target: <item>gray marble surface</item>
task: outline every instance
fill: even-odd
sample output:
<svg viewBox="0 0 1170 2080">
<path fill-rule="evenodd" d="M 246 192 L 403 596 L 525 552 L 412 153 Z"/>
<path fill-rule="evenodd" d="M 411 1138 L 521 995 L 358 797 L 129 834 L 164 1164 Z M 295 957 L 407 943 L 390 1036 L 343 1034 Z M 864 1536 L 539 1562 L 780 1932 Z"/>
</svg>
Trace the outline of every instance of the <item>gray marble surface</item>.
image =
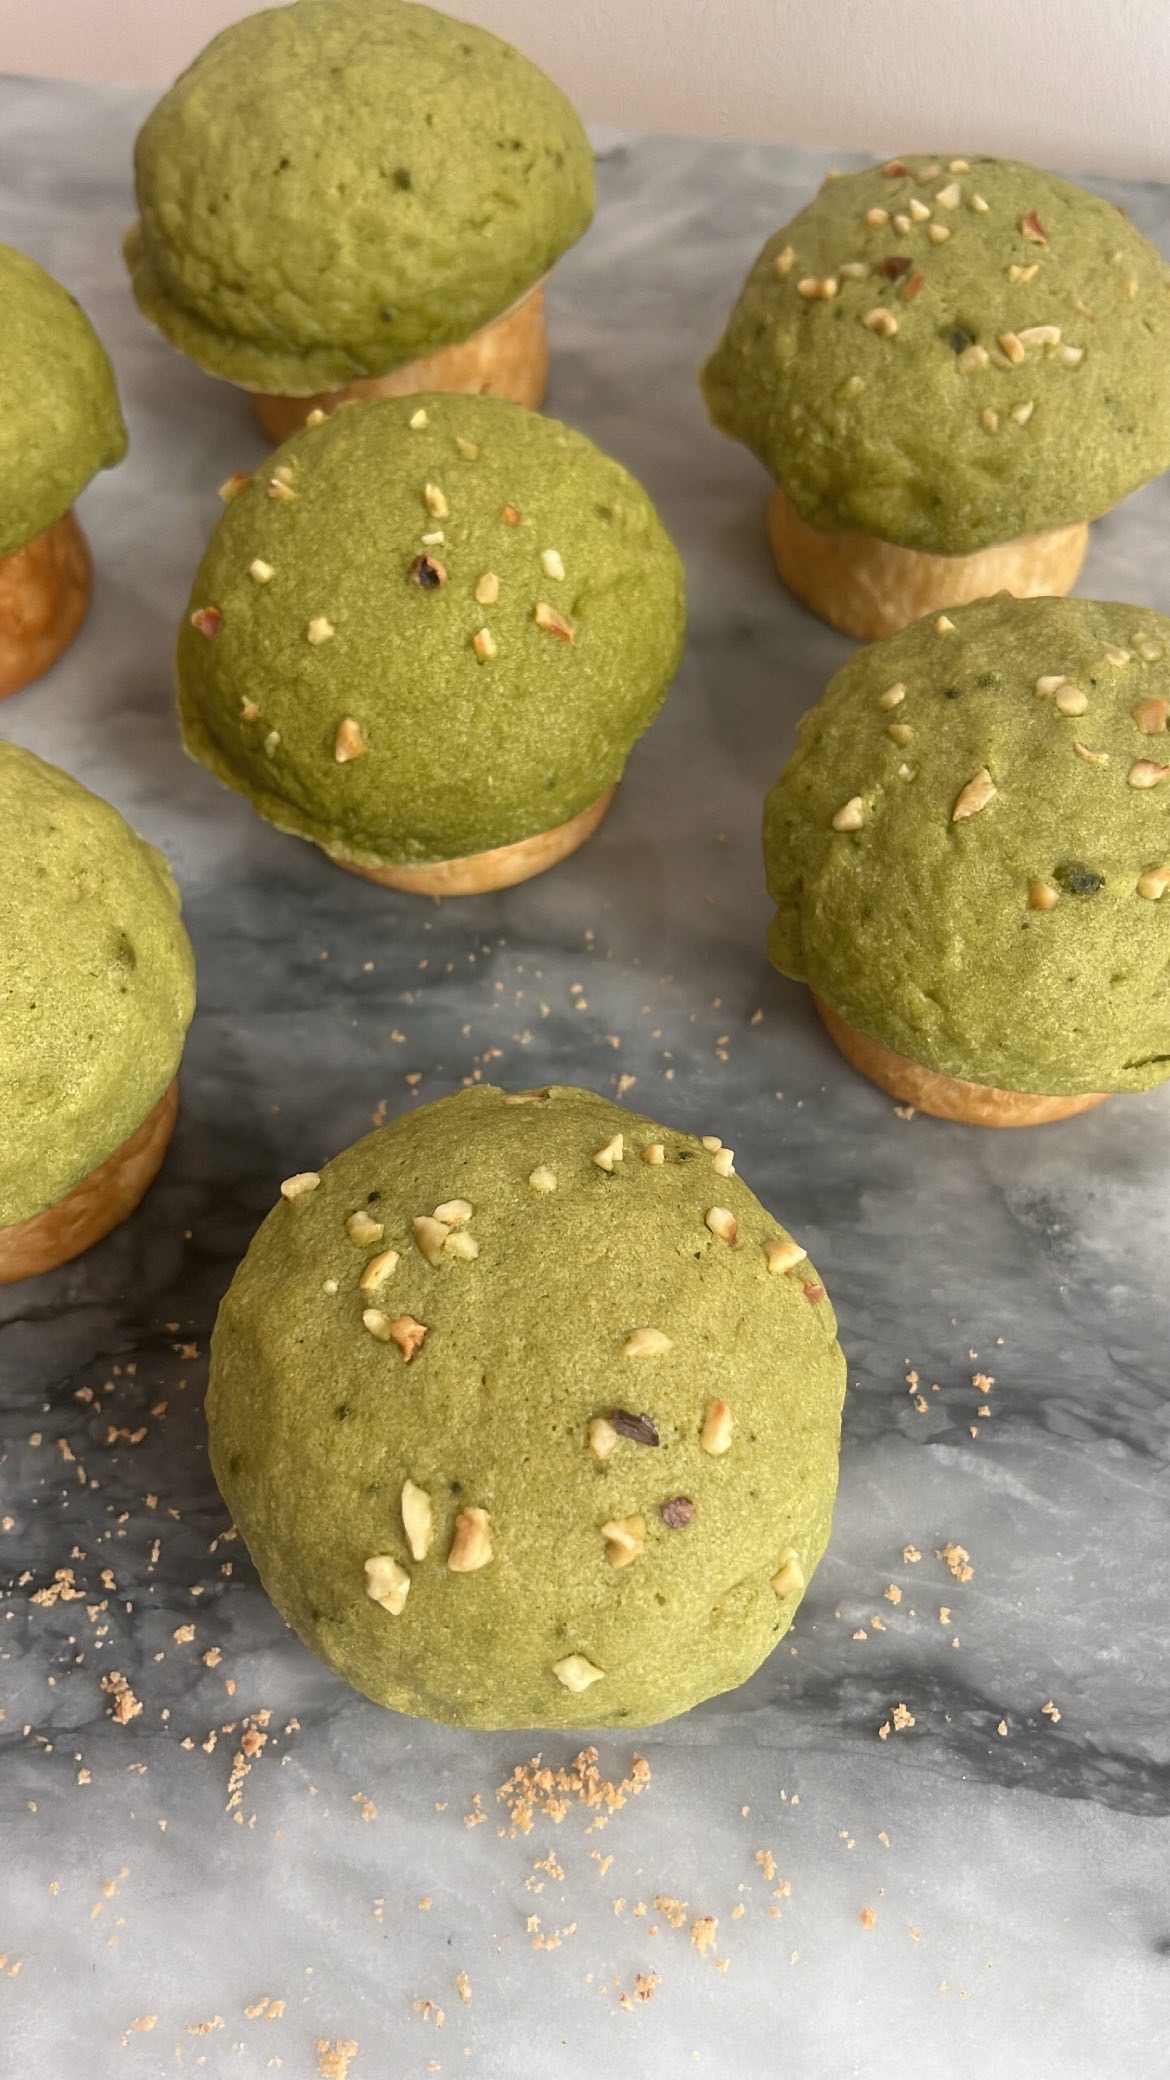
<svg viewBox="0 0 1170 2080">
<path fill-rule="evenodd" d="M 961 2080 L 1119 2080 L 1170 2073 L 1170 1723 L 1167 1406 L 1170 1090 L 1029 1134 L 995 1136 L 896 1114 L 831 1051 L 802 993 L 768 970 L 757 828 L 761 798 L 804 708 L 849 649 L 778 591 L 763 547 L 761 473 L 706 428 L 693 377 L 754 250 L 825 170 L 810 153 L 603 139 L 599 224 L 553 278 L 554 409 L 614 450 L 645 480 L 685 552 L 692 590 L 690 647 L 675 690 L 597 839 L 559 872 L 507 894 L 439 906 L 375 891 L 270 830 L 181 755 L 171 706 L 171 637 L 226 474 L 262 453 L 244 401 L 173 356 L 137 319 L 118 260 L 140 94 L 19 82 L 0 89 L 0 235 L 30 250 L 83 298 L 113 351 L 133 435 L 129 461 L 81 501 L 100 573 L 85 634 L 52 678 L 3 706 L 0 727 L 109 795 L 176 863 L 201 972 L 177 1138 L 159 1184 L 133 1222 L 82 1262 L 0 1297 L 0 2073 L 57 2080 L 144 2080 L 178 2071 L 307 2079 L 330 2066 L 317 2044 L 356 2044 L 350 2080 L 465 2074 L 485 2080 L 594 2080 L 601 2075 Z M 201 1411 L 206 1341 L 221 1291 L 282 1176 L 334 1153 L 371 1120 L 480 1073 L 506 1082 L 631 1080 L 633 1103 L 734 1143 L 744 1175 L 811 1247 L 838 1303 L 851 1380 L 835 1538 L 788 1642 L 744 1690 L 637 1740 L 601 1743 L 608 1777 L 644 1753 L 652 1781 L 596 1834 L 588 1810 L 513 1835 L 494 1790 L 540 1739 L 469 1735 L 395 1719 L 343 1690 L 279 1624 L 230 1530 L 207 1466 Z M 1151 487 L 1096 529 L 1083 589 L 1170 608 L 1170 483 Z M 1167 191 L 1124 188 L 1118 198 L 1170 250 Z M 658 1897 L 719 1917 L 714 1952 L 701 1956 Z M 126 1675 L 143 1709 L 119 1725 L 102 1677 Z M 264 1713 L 267 1739 L 238 1783 L 242 1733 Z M 935 1553 L 963 1545 L 975 1572 L 960 1584 Z M 34 1600 L 67 1567 L 78 1596 Z M 558 1736 L 543 1745 L 557 1765 L 581 1744 Z M 898 1703 L 914 1723 L 878 1738 Z"/>
</svg>

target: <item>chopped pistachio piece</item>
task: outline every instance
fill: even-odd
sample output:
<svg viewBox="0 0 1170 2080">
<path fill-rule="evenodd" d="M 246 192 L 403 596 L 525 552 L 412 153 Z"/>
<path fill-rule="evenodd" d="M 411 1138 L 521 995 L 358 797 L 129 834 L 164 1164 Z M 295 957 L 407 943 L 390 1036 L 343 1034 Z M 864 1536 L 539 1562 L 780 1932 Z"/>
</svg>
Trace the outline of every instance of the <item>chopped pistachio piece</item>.
<svg viewBox="0 0 1170 2080">
<path fill-rule="evenodd" d="M 807 1251 L 791 1237 L 771 1239 L 765 1242 L 764 1247 L 769 1273 L 786 1273 L 807 1258 Z"/>
<path fill-rule="evenodd" d="M 592 1419 L 588 1427 L 588 1438 L 589 1448 L 594 1457 L 603 1461 L 610 1457 L 618 1441 L 618 1430 L 607 1418 L 599 1416 Z"/>
<path fill-rule="evenodd" d="M 646 1525 L 644 1516 L 631 1516 L 620 1519 L 611 1519 L 600 1527 L 602 1537 L 606 1540 L 606 1558 L 614 1568 L 624 1567 L 642 1555 L 645 1548 L 646 1538 Z"/>
<path fill-rule="evenodd" d="M 642 1327 L 631 1332 L 623 1346 L 623 1355 L 630 1358 L 656 1357 L 662 1355 L 673 1347 L 671 1338 L 657 1328 Z"/>
<path fill-rule="evenodd" d="M 571 1654 L 554 1663 L 552 1672 L 560 1683 L 570 1692 L 580 1693 L 588 1689 L 595 1682 L 603 1679 L 605 1673 L 580 1654 Z"/>
<path fill-rule="evenodd" d="M 544 631 L 553 635 L 569 644 L 573 644 L 576 640 L 574 627 L 567 619 L 547 602 L 538 600 L 534 610 L 534 618 L 538 627 Z"/>
<path fill-rule="evenodd" d="M 430 1495 L 408 1478 L 404 1483 L 401 1495 L 401 1511 L 404 1530 L 412 1556 L 416 1561 L 425 1559 L 430 1549 L 434 1530 L 434 1510 Z"/>
<path fill-rule="evenodd" d="M 366 1265 L 359 1280 L 359 1289 L 363 1292 L 372 1292 L 378 1290 L 390 1277 L 397 1267 L 399 1260 L 399 1250 L 391 1248 L 378 1253 Z"/>
<path fill-rule="evenodd" d="M 731 1445 L 734 1425 L 731 1409 L 725 1401 L 717 1399 L 707 1405 L 700 1434 L 700 1444 L 702 1449 L 711 1456 L 720 1456 L 727 1452 Z"/>
<path fill-rule="evenodd" d="M 405 1314 L 395 1318 L 389 1325 L 390 1337 L 397 1345 L 405 1362 L 409 1364 L 423 1344 L 428 1333 L 428 1328 L 411 1315 Z"/>
<path fill-rule="evenodd" d="M 858 830 L 863 826 L 866 819 L 865 803 L 861 796 L 853 796 L 834 815 L 831 820 L 833 829 L 840 832 L 846 832 Z"/>
<path fill-rule="evenodd" d="M 412 1229 L 417 1246 L 430 1265 L 437 1266 L 443 1255 L 449 1232 L 442 1222 L 426 1215 L 415 1217 L 412 1222 Z"/>
<path fill-rule="evenodd" d="M 479 1257 L 479 1243 L 472 1235 L 463 1229 L 447 1233 L 444 1248 L 445 1255 L 466 1261 L 473 1261 Z"/>
<path fill-rule="evenodd" d="M 997 790 L 987 768 L 983 767 L 961 791 L 952 810 L 951 821 L 956 822 L 969 819 L 982 811 L 996 796 Z"/>
<path fill-rule="evenodd" d="M 290 1201 L 314 1191 L 320 1183 L 319 1172 L 305 1171 L 291 1176 L 282 1181 L 280 1188 L 281 1196 Z"/>
<path fill-rule="evenodd" d="M 393 1616 L 403 1612 L 411 1584 L 411 1579 L 408 1573 L 391 1555 L 379 1555 L 368 1558 L 364 1563 L 366 1594 Z"/>
<path fill-rule="evenodd" d="M 611 1173 L 616 1165 L 622 1162 L 624 1154 L 624 1135 L 619 1132 L 604 1146 L 593 1154 L 592 1160 L 595 1165 L 605 1171 Z"/>
<path fill-rule="evenodd" d="M 482 1508 L 471 1506 L 461 1511 L 456 1518 L 452 1543 L 447 1560 L 448 1569 L 455 1572 L 468 1573 L 478 1571 L 490 1563 L 493 1558 L 492 1525 L 488 1512 Z"/>
<path fill-rule="evenodd" d="M 354 718 L 346 716 L 338 726 L 334 743 L 334 759 L 339 764 L 345 764 L 365 754 L 368 748 L 362 727 Z"/>
<path fill-rule="evenodd" d="M 798 1555 L 794 1549 L 789 1549 L 779 1569 L 771 1578 L 771 1585 L 778 1598 L 785 1599 L 800 1593 L 806 1585 L 806 1578 Z"/>
</svg>

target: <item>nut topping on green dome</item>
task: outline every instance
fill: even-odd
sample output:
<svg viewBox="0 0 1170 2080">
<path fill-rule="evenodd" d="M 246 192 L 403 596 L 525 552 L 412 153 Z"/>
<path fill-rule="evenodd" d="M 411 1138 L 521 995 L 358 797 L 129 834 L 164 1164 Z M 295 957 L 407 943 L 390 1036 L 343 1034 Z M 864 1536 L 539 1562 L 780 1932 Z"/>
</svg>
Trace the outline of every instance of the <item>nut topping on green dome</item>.
<svg viewBox="0 0 1170 2080">
<path fill-rule="evenodd" d="M 1170 758 L 1157 755 L 1170 714 L 1170 624 L 1151 614 L 1134 630 L 1131 608 L 1081 600 L 1019 600 L 1004 595 L 956 610 L 943 647 L 928 618 L 856 654 L 804 720 L 796 751 L 769 797 L 764 830 L 769 886 L 778 907 L 768 943 L 777 966 L 804 979 L 844 1023 L 927 1068 L 999 1089 L 1059 1095 L 1146 1088 L 1170 1074 L 1170 1026 L 1157 876 L 1170 844 Z M 906 788 L 883 718 L 891 688 L 915 736 L 915 785 Z M 864 813 L 847 844 L 833 834 L 841 788 L 853 784 Z M 1067 731 L 1083 718 L 1093 725 L 1089 743 Z"/>
<path fill-rule="evenodd" d="M 764 1246 L 783 1238 L 733 1170 L 725 1191 L 744 1246 L 726 1254 L 699 1246 L 716 1147 L 583 1092 L 554 1088 L 516 1095 L 479 1085 L 394 1120 L 324 1167 L 315 1190 L 269 1215 L 227 1294 L 215 1332 L 208 1408 L 215 1470 L 276 1604 L 316 1650 L 361 1690 L 401 1710 L 472 1725 L 577 1724 L 585 1691 L 594 1723 L 651 1723 L 743 1678 L 781 1637 L 825 1541 L 834 1483 L 843 1366 L 824 1289 L 798 1251 L 805 1280 L 770 1277 Z M 367 1304 L 369 1263 L 352 1252 L 344 1228 L 355 1205 L 376 1204 L 401 1314 Z M 662 1163 L 625 1162 L 606 1175 L 590 1159 L 621 1134 L 624 1149 L 662 1148 Z M 484 1247 L 474 1272 L 446 1268 L 445 1254 L 476 1231 Z M 387 1342 L 410 1359 L 426 1337 L 417 1373 L 387 1369 Z M 557 1191 L 541 1195 L 529 1184 L 537 1157 L 555 1171 Z M 628 1352 L 649 1359 L 637 1374 L 651 1407 L 633 1404 Z M 622 1332 L 641 1317 L 670 1327 Z"/>
<path fill-rule="evenodd" d="M 684 609 L 681 563 L 649 500 L 628 474 L 578 433 L 496 398 L 439 395 L 363 404 L 299 432 L 223 511 L 197 577 L 179 647 L 180 707 L 187 747 L 277 826 L 311 839 L 347 864 L 369 867 L 448 860 L 512 844 L 574 820 L 610 789 L 664 695 L 681 649 Z M 529 521 L 509 501 L 521 495 Z M 263 740 L 249 725 L 264 717 Z"/>
<path fill-rule="evenodd" d="M 830 181 L 799 217 L 767 241 L 702 377 L 712 419 L 758 454 L 807 522 L 826 531 L 857 530 L 912 549 L 953 555 L 1094 518 L 1170 463 L 1170 395 L 1162 378 L 1170 335 L 1170 267 L 1107 200 L 1023 164 L 983 158 L 937 187 L 919 165 L 899 160 Z"/>
</svg>

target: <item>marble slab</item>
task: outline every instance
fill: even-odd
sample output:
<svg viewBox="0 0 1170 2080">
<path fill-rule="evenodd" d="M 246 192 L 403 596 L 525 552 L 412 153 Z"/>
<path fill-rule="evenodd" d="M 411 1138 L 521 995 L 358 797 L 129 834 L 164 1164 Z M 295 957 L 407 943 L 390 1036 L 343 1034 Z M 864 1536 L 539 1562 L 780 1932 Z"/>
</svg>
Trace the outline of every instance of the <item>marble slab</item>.
<svg viewBox="0 0 1170 2080">
<path fill-rule="evenodd" d="M 768 969 L 758 830 L 762 790 L 787 753 L 796 719 L 849 649 L 779 592 L 762 542 L 763 475 L 705 425 L 694 374 L 762 237 L 810 193 L 828 162 L 808 152 L 604 137 L 598 225 L 552 280 L 553 409 L 616 451 L 648 485 L 685 552 L 691 587 L 690 647 L 667 711 L 637 751 L 607 825 L 568 866 L 513 892 L 440 906 L 376 891 L 264 826 L 181 755 L 171 704 L 172 635 L 226 475 L 263 452 L 242 399 L 177 359 L 136 317 L 118 257 L 140 93 L 19 81 L 0 88 L 0 232 L 56 271 L 87 305 L 113 351 L 133 436 L 129 461 L 81 501 L 100 569 L 90 624 L 53 677 L 0 709 L 0 728 L 108 794 L 176 863 L 201 972 L 177 1138 L 159 1183 L 134 1221 L 80 1263 L 0 1297 L 0 2072 L 57 2080 L 344 2072 L 354 2080 L 599 2080 L 599 2076 L 904 2080 L 1122 2080 L 1170 2073 L 1170 1702 L 1167 1431 L 1170 1092 L 1118 1101 L 1067 1125 L 1002 1137 L 897 1115 L 832 1052 L 802 993 Z M 851 1370 L 836 1535 L 788 1642 L 744 1690 L 639 1738 L 601 1741 L 601 1771 L 619 1781 L 640 1751 L 652 1780 L 607 1822 L 583 1806 L 514 1834 L 495 1790 L 542 1742 L 437 1729 L 386 1715 L 341 1688 L 280 1625 L 230 1529 L 207 1465 L 201 1413 L 207 1334 L 232 1269 L 285 1174 L 325 1158 L 380 1116 L 481 1074 L 508 1083 L 581 1080 L 735 1145 L 742 1173 L 810 1246 L 837 1301 Z M 1096 529 L 1082 588 L 1170 609 L 1170 483 L 1147 488 Z M 1109 189 L 1170 250 L 1167 190 Z M 142 1705 L 126 1724 L 111 1716 L 113 1670 Z M 970 1555 L 963 1582 L 935 1554 L 957 1544 Z M 67 1567 L 78 1596 L 34 1600 Z M 555 1767 L 582 1745 L 557 1735 L 542 1744 Z M 703 1915 L 719 1921 L 709 1954 L 689 1934 Z"/>
</svg>

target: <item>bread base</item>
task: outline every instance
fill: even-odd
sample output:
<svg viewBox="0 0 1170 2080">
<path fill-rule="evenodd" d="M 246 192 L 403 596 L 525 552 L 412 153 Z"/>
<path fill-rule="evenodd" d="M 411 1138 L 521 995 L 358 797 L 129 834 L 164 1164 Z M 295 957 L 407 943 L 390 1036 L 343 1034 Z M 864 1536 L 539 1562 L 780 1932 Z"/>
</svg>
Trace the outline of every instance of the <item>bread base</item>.
<svg viewBox="0 0 1170 2080">
<path fill-rule="evenodd" d="M 72 509 L 19 550 L 0 560 L 0 698 L 10 695 L 45 673 L 73 641 L 86 615 L 92 591 L 92 568 L 88 545 Z"/>
<path fill-rule="evenodd" d="M 964 556 L 946 556 L 911 550 L 861 532 L 826 533 L 809 525 L 778 485 L 767 508 L 767 529 L 777 568 L 786 585 L 806 607 L 840 632 L 866 641 L 888 636 L 927 614 L 1006 591 L 1018 597 L 1063 595 L 1071 589 L 1083 564 L 1088 538 L 1088 522 L 1017 538 Z"/>
<path fill-rule="evenodd" d="M 609 808 L 616 790 L 616 782 L 586 810 L 558 827 L 514 843 L 463 857 L 416 865 L 390 863 L 380 867 L 362 866 L 329 847 L 329 857 L 347 870 L 389 888 L 431 896 L 460 896 L 511 887 L 552 868 L 578 849 L 595 831 Z"/>
<path fill-rule="evenodd" d="M 7 1284 L 43 1273 L 78 1256 L 121 1224 L 135 1210 L 159 1171 L 174 1129 L 178 1106 L 178 1079 L 173 1081 L 141 1126 L 103 1163 L 54 1206 L 22 1222 L 0 1228 L 0 1284 Z"/>
<path fill-rule="evenodd" d="M 814 993 L 814 1004 L 830 1036 L 851 1065 L 889 1095 L 914 1108 L 943 1119 L 998 1128 L 1020 1127 L 1053 1122 L 1079 1114 L 1102 1104 L 1109 1093 L 1050 1096 L 1011 1091 L 951 1077 L 925 1067 L 851 1028 Z"/>
<path fill-rule="evenodd" d="M 544 286 L 542 281 L 507 311 L 467 339 L 398 366 L 375 378 L 358 378 L 337 389 L 302 398 L 254 393 L 253 406 L 263 428 L 275 441 L 282 441 L 303 426 L 311 410 L 330 414 L 343 404 L 431 391 L 492 394 L 535 409 L 544 397 L 548 372 L 548 351 L 544 309 Z"/>
</svg>

